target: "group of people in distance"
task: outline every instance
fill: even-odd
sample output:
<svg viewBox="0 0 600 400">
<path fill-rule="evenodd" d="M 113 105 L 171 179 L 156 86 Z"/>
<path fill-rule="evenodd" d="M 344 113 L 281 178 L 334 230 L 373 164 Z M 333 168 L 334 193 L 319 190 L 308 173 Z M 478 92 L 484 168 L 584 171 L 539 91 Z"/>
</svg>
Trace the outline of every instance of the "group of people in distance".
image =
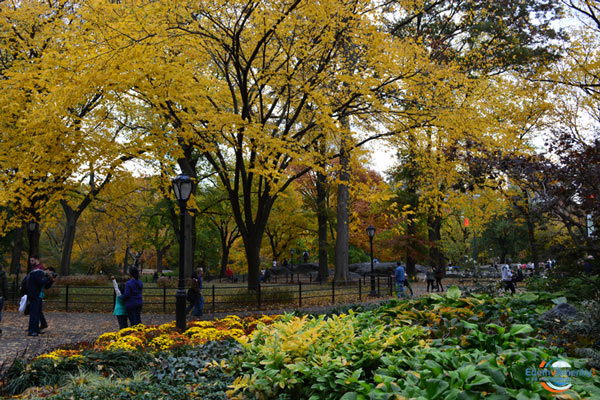
<svg viewBox="0 0 600 400">
<path fill-rule="evenodd" d="M 401 262 L 397 262 L 397 266 L 395 270 L 394 277 L 396 288 L 397 298 L 406 297 L 404 287 L 408 288 L 411 296 L 414 295 L 408 279 L 407 274 L 404 267 Z M 430 266 L 426 274 L 427 288 L 427 292 L 435 290 L 439 292 L 444 290 L 442 283 L 442 280 L 444 276 L 444 271 L 443 267 L 433 268 L 435 267 Z"/>
</svg>

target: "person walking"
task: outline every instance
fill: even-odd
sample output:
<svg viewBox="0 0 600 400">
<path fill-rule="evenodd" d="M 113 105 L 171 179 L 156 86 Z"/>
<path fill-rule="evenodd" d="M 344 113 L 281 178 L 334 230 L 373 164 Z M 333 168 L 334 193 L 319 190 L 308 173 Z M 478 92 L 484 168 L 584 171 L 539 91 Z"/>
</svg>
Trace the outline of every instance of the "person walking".
<svg viewBox="0 0 600 400">
<path fill-rule="evenodd" d="M 511 271 L 510 267 L 508 264 L 504 264 L 502 268 L 502 279 L 504 286 L 505 291 L 510 289 L 511 293 L 511 297 L 515 292 L 516 291 L 513 280 L 513 275 Z"/>
<path fill-rule="evenodd" d="M 187 293 L 187 299 L 190 304 L 186 310 L 186 316 L 193 308 L 193 316 L 197 317 L 201 316 L 200 305 L 200 301 L 201 295 L 198 276 L 198 272 L 193 270 L 191 278 L 192 278 L 190 287 Z"/>
<path fill-rule="evenodd" d="M 111 276 L 111 280 L 115 291 L 115 304 L 113 313 L 116 317 L 118 322 L 119 328 L 121 330 L 128 327 L 128 319 L 126 307 L 122 297 L 125 287 L 123 283 L 118 284 L 114 276 Z"/>
<path fill-rule="evenodd" d="M 129 270 L 130 278 L 125 285 L 125 290 L 122 297 L 131 326 L 134 326 L 142 323 L 141 318 L 141 312 L 143 304 L 143 298 L 142 294 L 143 288 L 143 284 L 139 279 L 139 271 L 135 266 Z"/>
<path fill-rule="evenodd" d="M 7 280 L 6 274 L 4 270 L 2 265 L 0 265 L 0 323 L 2 319 L 2 310 L 4 302 L 5 301 L 3 300 L 8 298 Z M 0 327 L 0 334 L 2 334 L 2 330 Z"/>
<path fill-rule="evenodd" d="M 442 280 L 444 277 L 444 267 L 442 266 L 437 266 L 434 273 L 436 288 L 437 286 L 437 292 L 444 291 L 443 285 L 442 284 Z"/>
<path fill-rule="evenodd" d="M 398 262 L 397 267 L 395 271 L 395 279 L 397 298 L 400 299 L 402 294 L 403 299 L 404 297 L 405 299 L 405 294 L 404 290 L 405 280 L 406 277 L 404 267 L 400 264 L 402 263 Z"/>
<path fill-rule="evenodd" d="M 435 285 L 435 273 L 433 267 L 434 266 L 430 266 L 426 273 L 426 277 L 427 287 L 426 291 L 429 292 L 431 288 L 431 292 L 433 292 Z"/>
<path fill-rule="evenodd" d="M 48 325 L 42 312 L 42 292 L 45 287 L 49 287 L 54 279 L 52 275 L 47 274 L 43 265 L 39 261 L 39 259 L 36 254 L 29 259 L 33 269 L 27 276 L 27 298 L 29 302 L 30 308 L 28 332 L 28 336 L 38 336 Z"/>
</svg>

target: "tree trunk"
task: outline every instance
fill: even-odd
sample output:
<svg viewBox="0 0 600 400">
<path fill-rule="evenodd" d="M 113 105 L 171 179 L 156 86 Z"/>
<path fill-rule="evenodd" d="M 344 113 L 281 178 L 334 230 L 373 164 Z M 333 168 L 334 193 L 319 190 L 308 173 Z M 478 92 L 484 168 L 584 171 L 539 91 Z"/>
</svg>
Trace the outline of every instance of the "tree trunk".
<svg viewBox="0 0 600 400">
<path fill-rule="evenodd" d="M 328 263 L 328 256 L 327 252 L 328 248 L 327 233 L 327 224 L 328 220 L 327 215 L 326 192 L 326 175 L 320 172 L 317 172 L 316 190 L 317 192 L 317 209 L 318 231 L 318 241 L 319 247 L 318 252 L 319 272 L 319 276 L 323 281 L 327 280 L 329 274 Z"/>
<path fill-rule="evenodd" d="M 12 254 L 10 268 L 10 273 L 15 274 L 20 271 L 21 265 L 21 255 L 23 248 L 23 226 L 13 229 L 13 234 L 14 236 L 13 241 Z"/>
<path fill-rule="evenodd" d="M 416 262 L 412 254 L 413 254 L 412 248 L 414 239 L 416 236 L 416 224 L 414 215 L 408 215 L 407 234 L 406 261 L 406 273 L 410 276 L 414 276 L 416 272 Z"/>
<path fill-rule="evenodd" d="M 531 254 L 532 261 L 536 267 L 534 270 L 536 274 L 540 272 L 538 267 L 539 261 L 539 256 L 537 250 L 537 245 L 535 235 L 535 227 L 533 219 L 531 216 L 530 210 L 528 210 L 527 220 L 528 236 L 530 246 Z"/>
<path fill-rule="evenodd" d="M 341 167 L 338 189 L 337 208 L 337 216 L 335 258 L 335 280 L 339 283 L 343 282 L 345 285 L 348 279 L 349 247 L 349 217 L 348 210 L 349 192 L 348 187 L 349 177 L 349 155 L 346 146 L 346 140 L 344 137 L 342 140 L 339 159 Z M 343 125 L 347 125 L 346 121 Z"/>
<path fill-rule="evenodd" d="M 60 272 L 61 276 L 66 276 L 70 274 L 70 263 L 72 255 L 72 251 L 74 243 L 76 226 L 77 221 L 80 214 L 74 211 L 66 202 L 62 202 L 63 209 L 66 219 L 66 224 L 61 247 L 62 249 L 61 255 Z"/>
<path fill-rule="evenodd" d="M 27 261 L 28 268 L 27 272 L 30 272 L 32 267 L 29 261 L 29 257 L 34 256 L 41 257 L 39 253 L 40 226 L 37 223 L 34 232 L 28 232 L 28 238 L 29 252 L 28 263 Z"/>
<path fill-rule="evenodd" d="M 170 247 L 166 247 L 161 249 L 157 249 L 156 254 L 156 260 L 157 258 L 156 264 L 157 272 L 160 273 L 164 270 L 163 263 L 163 259 L 164 255 L 168 249 Z"/>
<path fill-rule="evenodd" d="M 248 267 L 248 289 L 252 291 L 256 291 L 259 285 L 260 259 L 260 251 L 262 239 L 262 234 L 250 234 L 245 237 L 242 234 Z"/>
<path fill-rule="evenodd" d="M 443 254 L 438 245 L 441 238 L 441 217 L 437 216 L 429 216 L 428 219 L 428 225 L 429 239 L 433 244 L 430 250 L 430 256 L 431 262 L 434 267 L 445 267 L 445 260 Z"/>
<path fill-rule="evenodd" d="M 226 273 L 228 261 L 229 253 L 230 250 L 228 246 L 224 243 L 222 247 L 221 262 L 220 275 L 219 273 L 220 278 L 224 278 L 226 277 Z"/>
</svg>

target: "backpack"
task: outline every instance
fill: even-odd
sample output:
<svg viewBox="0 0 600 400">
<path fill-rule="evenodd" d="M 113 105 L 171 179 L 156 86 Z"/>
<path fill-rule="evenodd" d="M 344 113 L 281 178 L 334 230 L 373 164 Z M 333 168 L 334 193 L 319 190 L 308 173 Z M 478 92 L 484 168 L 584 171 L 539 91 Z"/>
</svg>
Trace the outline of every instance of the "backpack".
<svg viewBox="0 0 600 400">
<path fill-rule="evenodd" d="M 187 292 L 186 298 L 188 301 L 193 303 L 196 299 L 196 295 L 195 291 L 191 288 L 189 288 Z"/>
</svg>

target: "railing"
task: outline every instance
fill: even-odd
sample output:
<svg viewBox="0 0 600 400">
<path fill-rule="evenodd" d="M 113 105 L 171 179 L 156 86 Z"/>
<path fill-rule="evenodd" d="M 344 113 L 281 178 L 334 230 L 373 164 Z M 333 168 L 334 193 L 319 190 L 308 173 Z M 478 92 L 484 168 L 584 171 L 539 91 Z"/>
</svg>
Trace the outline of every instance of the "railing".
<svg viewBox="0 0 600 400">
<path fill-rule="evenodd" d="M 209 283 L 204 285 L 202 292 L 204 299 L 204 313 L 228 313 L 237 311 L 256 312 L 277 309 L 293 309 L 305 307 L 329 305 L 340 303 L 355 303 L 367 300 L 370 289 L 370 275 L 356 281 L 352 281 L 345 285 L 338 285 L 333 281 L 319 283 L 310 277 L 302 279 L 298 275 L 287 279 L 283 277 L 273 278 L 267 283 L 260 283 L 256 290 L 249 290 L 246 285 L 221 284 Z M 47 290 L 47 295 L 44 300 L 44 310 L 91 312 L 112 312 L 117 297 L 112 286 L 86 286 L 56 285 Z M 175 295 L 178 288 L 165 288 L 146 285 L 143 290 L 144 300 L 144 312 L 175 313 Z M 392 276 L 375 276 L 377 298 L 391 298 L 394 288 Z M 12 301 L 17 304 L 19 297 L 17 285 L 12 285 Z"/>
</svg>

